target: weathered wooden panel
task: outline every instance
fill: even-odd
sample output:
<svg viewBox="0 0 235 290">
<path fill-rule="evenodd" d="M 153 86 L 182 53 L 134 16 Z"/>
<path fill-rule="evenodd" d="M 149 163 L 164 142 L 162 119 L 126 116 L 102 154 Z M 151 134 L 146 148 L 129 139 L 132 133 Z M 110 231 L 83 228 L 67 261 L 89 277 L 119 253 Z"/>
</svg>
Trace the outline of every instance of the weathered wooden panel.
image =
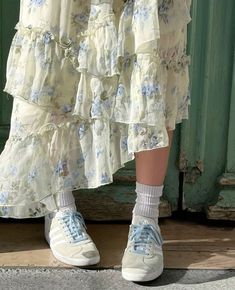
<svg viewBox="0 0 235 290">
<path fill-rule="evenodd" d="M 196 224 L 195 221 L 185 220 L 164 219 L 160 221 L 160 226 L 164 242 L 163 246 L 164 262 L 165 268 L 186 269 L 235 269 L 235 230 L 230 226 L 217 227 L 209 225 Z M 53 255 L 47 243 L 44 238 L 44 229 L 43 220 L 14 221 L 14 222 L 1 219 L 0 230 L 0 247 L 1 251 L 0 260 L 0 267 L 42 267 L 77 268 L 75 267 L 58 261 Z M 121 223 L 105 223 L 87 223 L 88 232 L 94 240 L 100 252 L 101 260 L 99 264 L 89 267 L 93 269 L 114 268 L 120 268 L 124 250 L 126 246 L 129 224 Z M 231 290 L 235 288 L 216 287 L 210 289 L 226 289 Z M 143 286 L 143 289 L 152 289 Z"/>
<path fill-rule="evenodd" d="M 192 106 L 190 122 L 183 124 L 181 134 L 181 142 L 180 155 L 181 165 L 180 169 L 184 172 L 184 183 L 183 192 L 184 208 L 194 211 L 206 210 L 209 205 L 215 205 L 217 202 L 221 185 L 218 181 L 218 177 L 224 173 L 234 174 L 235 170 L 235 154 L 234 150 L 235 146 L 234 137 L 235 128 L 234 115 L 235 113 L 234 92 L 232 88 L 233 70 L 233 58 L 235 38 L 235 28 L 234 24 L 235 12 L 235 2 L 232 0 L 221 1 L 217 0 L 193 0 L 193 9 L 194 19 L 191 29 L 191 38 L 190 49 L 192 56 L 191 74 L 192 90 Z M 220 206 L 222 197 L 225 207 L 233 207 L 235 203 L 235 191 L 231 189 L 229 195 L 222 191 L 220 199 Z M 210 213 L 207 217 L 212 217 Z M 231 190 L 233 193 L 231 197 Z"/>
</svg>

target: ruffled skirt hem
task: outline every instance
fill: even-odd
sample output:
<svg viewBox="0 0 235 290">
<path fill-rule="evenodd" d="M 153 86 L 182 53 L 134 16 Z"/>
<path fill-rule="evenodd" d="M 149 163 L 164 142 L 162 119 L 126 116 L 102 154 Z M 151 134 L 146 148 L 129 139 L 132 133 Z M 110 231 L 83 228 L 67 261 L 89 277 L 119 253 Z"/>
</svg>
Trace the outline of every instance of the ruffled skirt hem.
<svg viewBox="0 0 235 290">
<path fill-rule="evenodd" d="M 168 130 L 174 130 L 177 123 L 181 123 L 183 119 L 187 119 L 190 102 L 189 73 L 190 56 L 186 55 L 187 25 L 190 20 L 190 0 L 148 1 L 126 1 L 119 13 L 119 18 L 112 10 L 112 1 L 98 1 L 94 0 L 86 23 L 79 32 L 74 30 L 72 34 L 61 33 L 59 27 L 41 23 L 27 24 L 28 6 L 22 4 L 20 21 L 16 25 L 17 31 L 13 39 L 7 62 L 7 80 L 4 90 L 14 97 L 10 134 L 0 158 L 0 216 L 17 218 L 38 217 L 56 209 L 56 197 L 61 191 L 94 188 L 113 182 L 113 174 L 127 163 L 135 158 L 135 153 L 145 150 L 151 150 L 168 146 Z M 67 1 L 69 8 L 62 11 L 71 10 L 74 18 L 76 1 Z M 85 0 L 82 15 L 86 15 L 87 2 Z M 32 22 L 39 17 L 29 18 Z M 59 14 L 58 19 L 65 19 Z M 76 18 L 79 23 L 82 19 Z"/>
</svg>

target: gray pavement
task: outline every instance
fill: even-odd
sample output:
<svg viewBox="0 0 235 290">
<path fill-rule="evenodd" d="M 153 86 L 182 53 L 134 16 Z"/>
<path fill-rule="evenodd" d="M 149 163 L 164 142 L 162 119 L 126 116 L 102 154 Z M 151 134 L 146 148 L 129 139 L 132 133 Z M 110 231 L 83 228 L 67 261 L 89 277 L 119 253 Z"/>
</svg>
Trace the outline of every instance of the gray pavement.
<svg viewBox="0 0 235 290">
<path fill-rule="evenodd" d="M 27 268 L 23 267 L 19 268 L 6 268 L 0 268 L 0 290 L 6 290 L 10 289 L 19 290 L 35 290 L 40 289 L 61 290 L 65 289 L 68 290 L 72 289 L 81 290 L 104 290 L 108 289 L 113 290 L 151 289 L 172 289 L 176 290 L 193 289 L 206 289 L 211 290 L 218 289 L 235 290 L 235 270 L 180 270 L 165 269 L 162 275 L 157 279 L 151 282 L 139 284 L 122 280 L 120 269 L 96 270 L 88 270 L 77 268 L 73 269 L 53 268 Z"/>
</svg>

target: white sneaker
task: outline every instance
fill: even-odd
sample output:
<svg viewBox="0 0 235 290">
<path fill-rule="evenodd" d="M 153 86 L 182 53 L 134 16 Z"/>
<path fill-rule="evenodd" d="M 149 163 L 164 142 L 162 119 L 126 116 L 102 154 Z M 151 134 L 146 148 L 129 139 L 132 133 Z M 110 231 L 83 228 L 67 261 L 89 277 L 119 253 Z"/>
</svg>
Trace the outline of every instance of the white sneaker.
<svg viewBox="0 0 235 290">
<path fill-rule="evenodd" d="M 53 212 L 45 216 L 45 224 L 44 231 L 45 237 L 51 249 L 54 256 L 60 261 L 64 263 L 76 266 L 84 266 L 96 264 L 100 261 L 100 256 L 98 251 L 94 243 L 89 235 L 87 234 L 84 220 L 82 216 L 79 212 L 70 209 L 61 211 Z"/>
<path fill-rule="evenodd" d="M 164 267 L 163 262 L 163 254 L 162 249 L 163 241 L 160 229 L 158 225 L 154 219 L 148 218 L 141 216 L 134 216 L 129 230 L 127 246 L 124 252 L 122 260 L 122 277 L 127 280 L 132 281 L 139 282 L 150 281 L 155 279 L 161 275 Z"/>
</svg>

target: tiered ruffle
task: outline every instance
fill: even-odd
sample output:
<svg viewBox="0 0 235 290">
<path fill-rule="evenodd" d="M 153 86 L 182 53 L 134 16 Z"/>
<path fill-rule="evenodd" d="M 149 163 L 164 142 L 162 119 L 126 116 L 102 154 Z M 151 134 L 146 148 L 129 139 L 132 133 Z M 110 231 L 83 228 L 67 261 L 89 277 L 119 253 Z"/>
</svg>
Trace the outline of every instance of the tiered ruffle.
<svg viewBox="0 0 235 290">
<path fill-rule="evenodd" d="M 95 0 L 77 3 L 76 1 L 58 1 L 62 4 L 67 5 L 63 10 L 55 9 L 54 14 L 59 18 L 72 16 L 77 22 L 76 28 L 67 22 L 61 29 L 61 22 L 57 27 L 42 17 L 39 23 L 34 23 L 35 19 L 28 17 L 26 4 L 31 3 L 30 12 L 45 9 L 41 1 L 41 7 L 32 6 L 33 1 L 22 0 L 20 19 L 16 26 L 17 31 L 12 41 L 7 64 L 7 81 L 4 90 L 15 98 L 12 114 L 10 136 L 0 157 L 0 215 L 6 217 L 39 217 L 56 208 L 55 197 L 60 191 L 83 188 L 93 188 L 113 182 L 113 174 L 127 162 L 134 159 L 134 152 L 168 146 L 168 136 L 166 128 L 175 129 L 175 125 L 188 117 L 188 107 L 190 103 L 188 67 L 191 58 L 186 54 L 186 42 L 187 24 L 190 20 L 190 0 L 146 0 L 110 1 Z M 47 14 L 51 7 L 46 7 L 43 16 Z M 48 0 L 44 3 L 49 5 L 52 1 Z M 78 5 L 76 15 L 74 5 Z"/>
</svg>

